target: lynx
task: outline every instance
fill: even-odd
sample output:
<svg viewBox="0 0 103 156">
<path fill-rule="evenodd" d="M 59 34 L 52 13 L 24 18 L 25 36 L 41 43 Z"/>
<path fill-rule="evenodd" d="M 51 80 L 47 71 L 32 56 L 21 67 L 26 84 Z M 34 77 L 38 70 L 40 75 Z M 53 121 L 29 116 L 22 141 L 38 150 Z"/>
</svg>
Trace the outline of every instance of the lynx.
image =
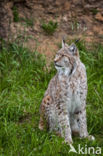
<svg viewBox="0 0 103 156">
<path fill-rule="evenodd" d="M 56 75 L 52 78 L 50 82 L 46 91 L 40 107 L 40 114 L 39 129 L 43 130 L 46 124 L 50 131 L 54 131 L 58 134 L 65 139 L 65 142 L 70 144 L 73 143 L 72 138 L 72 134 L 78 134 L 81 138 L 85 138 L 87 137 L 89 139 L 94 140 L 94 136 L 88 135 L 87 127 L 86 114 L 86 105 L 87 85 L 87 81 L 86 70 L 84 65 L 81 61 L 79 56 L 79 52 L 75 44 L 73 42 L 69 47 L 63 40 L 62 43 L 62 48 L 58 51 L 54 60 L 54 64 L 57 71 Z"/>
</svg>

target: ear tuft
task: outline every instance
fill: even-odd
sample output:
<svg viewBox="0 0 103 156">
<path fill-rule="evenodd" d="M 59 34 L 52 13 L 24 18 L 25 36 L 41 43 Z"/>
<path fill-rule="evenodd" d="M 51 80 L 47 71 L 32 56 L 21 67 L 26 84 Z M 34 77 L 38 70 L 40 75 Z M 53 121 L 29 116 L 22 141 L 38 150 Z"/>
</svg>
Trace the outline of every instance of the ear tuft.
<svg viewBox="0 0 103 156">
<path fill-rule="evenodd" d="M 75 43 L 78 43 L 80 40 L 80 38 L 76 40 Z"/>
<path fill-rule="evenodd" d="M 65 46 L 65 39 L 63 37 L 62 42 L 62 48 L 66 47 Z"/>
</svg>

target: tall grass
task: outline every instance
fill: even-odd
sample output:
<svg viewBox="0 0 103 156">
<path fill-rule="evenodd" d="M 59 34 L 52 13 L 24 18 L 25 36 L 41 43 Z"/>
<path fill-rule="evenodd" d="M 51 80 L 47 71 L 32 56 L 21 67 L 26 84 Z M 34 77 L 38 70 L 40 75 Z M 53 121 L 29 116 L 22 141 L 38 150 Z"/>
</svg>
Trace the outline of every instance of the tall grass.
<svg viewBox="0 0 103 156">
<path fill-rule="evenodd" d="M 61 156 L 76 155 L 69 152 L 69 146 L 65 144 L 61 144 L 63 139 L 58 137 L 51 133 L 45 131 L 41 131 L 38 129 L 39 115 L 39 107 L 45 91 L 48 85 L 49 81 L 55 73 L 54 67 L 51 67 L 51 70 L 47 71 L 45 58 L 35 51 L 31 52 L 27 49 L 17 45 L 17 44 L 13 43 L 7 47 L 5 45 L 2 49 L 0 53 L 0 156 L 57 156 Z M 94 135 L 96 137 L 96 141 L 92 142 L 85 139 L 81 140 L 78 138 L 73 138 L 74 142 L 74 147 L 77 149 L 78 144 L 97 147 L 96 146 L 103 147 L 103 47 L 100 45 L 94 46 L 92 51 L 88 51 L 85 47 L 85 45 L 81 42 L 77 45 L 80 51 L 80 56 L 82 61 L 86 66 L 88 78 L 88 85 L 87 108 L 87 115 L 88 129 L 89 133 Z"/>
</svg>

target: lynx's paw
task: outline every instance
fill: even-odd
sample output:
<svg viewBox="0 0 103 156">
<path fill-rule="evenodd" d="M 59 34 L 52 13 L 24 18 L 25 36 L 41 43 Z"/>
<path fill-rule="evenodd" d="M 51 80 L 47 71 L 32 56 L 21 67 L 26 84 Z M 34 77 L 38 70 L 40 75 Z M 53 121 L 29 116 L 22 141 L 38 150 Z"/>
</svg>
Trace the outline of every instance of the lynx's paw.
<svg viewBox="0 0 103 156">
<path fill-rule="evenodd" d="M 71 139 L 67 140 L 65 140 L 65 143 L 69 145 L 72 144 L 73 144 L 73 140 Z"/>
<path fill-rule="evenodd" d="M 88 140 L 93 141 L 95 140 L 95 137 L 91 135 L 88 135 L 87 139 L 88 137 Z"/>
<path fill-rule="evenodd" d="M 44 125 L 43 127 L 40 123 L 38 127 L 40 130 L 44 130 Z"/>
<path fill-rule="evenodd" d="M 40 117 L 39 126 L 37 127 L 41 130 L 44 130 L 44 122 L 42 118 L 43 117 Z"/>
<path fill-rule="evenodd" d="M 61 143 L 65 144 L 65 143 L 69 145 L 73 144 L 73 140 L 72 139 L 70 140 L 65 140 Z"/>
</svg>

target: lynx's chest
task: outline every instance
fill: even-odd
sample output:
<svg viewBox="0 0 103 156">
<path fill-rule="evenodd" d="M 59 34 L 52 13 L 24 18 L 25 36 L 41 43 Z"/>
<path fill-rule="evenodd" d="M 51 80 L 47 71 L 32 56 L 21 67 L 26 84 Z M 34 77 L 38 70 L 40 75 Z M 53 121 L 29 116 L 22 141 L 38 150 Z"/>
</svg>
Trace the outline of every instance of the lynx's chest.
<svg viewBox="0 0 103 156">
<path fill-rule="evenodd" d="M 74 88 L 70 86 L 72 85 L 69 86 L 66 92 L 67 94 L 67 96 L 65 100 L 68 110 L 70 113 L 73 113 L 80 110 L 81 106 L 80 92 L 80 88 L 79 79 L 77 83 L 73 83 L 71 84 L 75 87 Z"/>
<path fill-rule="evenodd" d="M 85 98 L 84 94 L 85 96 L 86 92 L 85 90 L 87 85 L 86 80 L 86 73 L 84 69 L 84 67 L 80 67 L 82 68 L 78 68 L 74 75 L 70 78 L 67 78 L 69 77 L 63 79 L 62 77 L 61 81 L 60 85 L 61 84 L 62 95 L 63 95 L 62 97 L 65 104 L 66 105 L 69 112 L 72 113 L 79 111 L 81 108 L 82 101 L 83 99 L 83 95 Z"/>
</svg>

